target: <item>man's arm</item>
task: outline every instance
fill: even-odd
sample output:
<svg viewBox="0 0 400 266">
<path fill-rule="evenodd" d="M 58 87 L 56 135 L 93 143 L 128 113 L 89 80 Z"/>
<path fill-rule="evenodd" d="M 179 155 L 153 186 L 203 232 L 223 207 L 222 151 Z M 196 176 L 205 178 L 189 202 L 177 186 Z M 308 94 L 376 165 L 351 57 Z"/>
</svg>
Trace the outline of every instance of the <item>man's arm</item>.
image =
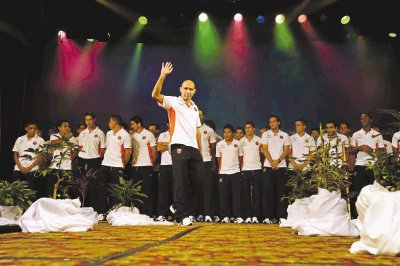
<svg viewBox="0 0 400 266">
<path fill-rule="evenodd" d="M 157 146 L 153 146 L 151 147 L 152 157 L 152 164 L 154 165 L 156 161 L 157 151 Z"/>
<path fill-rule="evenodd" d="M 264 156 L 264 158 L 270 162 L 271 164 L 272 162 L 272 158 L 268 150 L 268 145 L 266 144 L 262 144 L 262 152 Z"/>
<path fill-rule="evenodd" d="M 168 143 L 166 142 L 157 142 L 157 151 L 160 152 L 164 152 L 168 150 Z"/>
<path fill-rule="evenodd" d="M 125 148 L 125 158 L 124 163 L 125 161 L 124 169 L 126 165 L 128 162 L 129 162 L 131 154 L 132 154 L 132 149 L 130 148 Z"/>
<path fill-rule="evenodd" d="M 23 167 L 21 163 L 20 162 L 19 157 L 19 153 L 14 151 L 13 153 L 13 157 L 16 164 L 18 168 L 19 168 L 21 172 L 25 174 L 29 172 L 27 168 Z"/>
<path fill-rule="evenodd" d="M 196 135 L 197 142 L 199 149 L 201 155 L 202 155 L 202 151 L 201 140 L 201 135 L 200 130 L 201 129 L 197 128 Z"/>
<path fill-rule="evenodd" d="M 158 103 L 162 104 L 164 99 L 164 95 L 162 93 L 161 95 L 162 86 L 167 75 L 171 73 L 173 69 L 172 63 L 168 62 L 164 63 L 166 64 L 162 63 L 162 67 L 160 75 L 153 89 L 152 94 L 152 98 L 156 100 Z"/>
</svg>

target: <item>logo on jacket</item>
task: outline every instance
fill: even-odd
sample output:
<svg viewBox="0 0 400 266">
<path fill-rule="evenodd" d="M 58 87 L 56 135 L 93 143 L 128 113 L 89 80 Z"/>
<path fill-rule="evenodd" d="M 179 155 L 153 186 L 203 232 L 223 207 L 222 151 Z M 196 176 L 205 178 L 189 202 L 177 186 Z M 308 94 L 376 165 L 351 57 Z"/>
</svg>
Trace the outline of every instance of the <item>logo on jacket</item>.
<svg viewBox="0 0 400 266">
<path fill-rule="evenodd" d="M 236 144 L 234 144 L 234 147 L 237 148 L 239 146 Z"/>
<path fill-rule="evenodd" d="M 258 140 L 255 144 L 258 146 L 259 144 Z"/>
<path fill-rule="evenodd" d="M 283 136 L 280 136 L 280 139 L 283 139 Z"/>
<path fill-rule="evenodd" d="M 145 140 L 146 138 L 146 136 L 143 136 L 142 139 Z"/>
<path fill-rule="evenodd" d="M 121 136 L 118 136 L 118 140 L 121 140 Z"/>
<path fill-rule="evenodd" d="M 35 141 L 34 140 L 33 145 L 37 145 L 37 142 Z"/>
<path fill-rule="evenodd" d="M 98 135 L 96 134 L 93 136 L 96 138 L 98 138 Z"/>
<path fill-rule="evenodd" d="M 207 134 L 207 131 L 205 129 L 203 133 L 206 134 Z"/>
</svg>

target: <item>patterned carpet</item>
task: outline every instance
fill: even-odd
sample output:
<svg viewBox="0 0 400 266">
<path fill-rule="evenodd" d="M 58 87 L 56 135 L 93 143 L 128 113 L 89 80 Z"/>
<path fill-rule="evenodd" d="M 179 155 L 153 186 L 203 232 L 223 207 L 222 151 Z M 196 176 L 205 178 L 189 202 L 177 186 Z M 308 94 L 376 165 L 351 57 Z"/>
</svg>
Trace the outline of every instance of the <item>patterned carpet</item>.
<svg viewBox="0 0 400 266">
<path fill-rule="evenodd" d="M 400 264 L 400 257 L 376 256 L 364 254 L 350 254 L 348 250 L 356 238 L 348 237 L 307 237 L 294 235 L 291 229 L 285 228 L 280 228 L 276 225 L 265 225 L 209 224 L 197 223 L 191 227 L 165 226 L 147 226 L 113 227 L 105 223 L 99 223 L 92 231 L 81 233 L 48 233 L 44 234 L 10 233 L 0 235 L 0 265 L 133 265 L 152 265 L 163 264 L 186 265 L 241 265 L 274 264 L 336 265 L 341 264 L 386 265 Z"/>
</svg>

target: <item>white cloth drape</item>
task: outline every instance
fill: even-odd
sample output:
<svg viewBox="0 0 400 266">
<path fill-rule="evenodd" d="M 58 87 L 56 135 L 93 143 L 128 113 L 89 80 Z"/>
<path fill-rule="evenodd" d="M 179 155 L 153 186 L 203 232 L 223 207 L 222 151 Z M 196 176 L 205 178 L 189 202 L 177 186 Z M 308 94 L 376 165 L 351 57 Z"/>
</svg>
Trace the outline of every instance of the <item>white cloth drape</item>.
<svg viewBox="0 0 400 266">
<path fill-rule="evenodd" d="M 329 192 L 328 190 L 319 188 L 317 194 L 310 197 L 296 200 L 293 204 L 288 207 L 288 220 L 281 219 L 280 227 L 291 227 L 301 235 L 339 236 L 358 236 L 359 234 L 357 229 L 350 220 L 347 210 L 347 202 L 343 199 L 341 197 L 340 191 Z"/>
<path fill-rule="evenodd" d="M 23 212 L 22 209 L 17 206 L 0 206 L 0 226 L 11 225 L 18 225 L 18 221 L 21 216 Z"/>
<path fill-rule="evenodd" d="M 358 225 L 360 232 L 360 240 L 353 243 L 350 249 L 350 253 L 360 253 L 367 252 L 376 255 L 395 255 L 400 254 L 400 191 L 395 192 L 391 192 L 375 181 L 373 185 L 365 186 L 361 191 L 357 199 L 356 206 L 358 214 Z"/>
<path fill-rule="evenodd" d="M 130 207 L 120 207 L 116 209 L 111 211 L 107 216 L 107 221 L 113 226 L 124 226 L 147 225 L 173 225 L 173 223 L 168 221 L 162 222 L 157 222 L 155 221 L 150 217 L 146 215 L 140 214 L 138 209 L 136 208 L 131 209 Z"/>
<path fill-rule="evenodd" d="M 98 214 L 90 207 L 81 208 L 81 203 L 79 199 L 61 199 L 41 198 L 34 202 L 22 216 L 19 221 L 19 225 L 23 232 L 32 232 L 30 233 L 38 232 L 42 233 L 49 232 L 79 232 L 91 230 L 94 225 L 98 223 Z"/>
</svg>

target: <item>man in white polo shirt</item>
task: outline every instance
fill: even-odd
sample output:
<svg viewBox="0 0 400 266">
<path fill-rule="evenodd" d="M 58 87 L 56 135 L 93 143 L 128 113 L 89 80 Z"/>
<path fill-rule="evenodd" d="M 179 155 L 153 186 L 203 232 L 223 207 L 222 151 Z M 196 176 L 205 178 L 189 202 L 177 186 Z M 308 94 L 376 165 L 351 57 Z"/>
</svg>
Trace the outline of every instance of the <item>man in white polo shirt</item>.
<svg viewBox="0 0 400 266">
<path fill-rule="evenodd" d="M 172 205 L 173 180 L 172 163 L 172 159 L 170 154 L 168 150 L 170 139 L 170 134 L 168 130 L 159 134 L 157 145 L 157 151 L 161 153 L 160 173 L 158 180 L 158 208 L 157 212 L 158 216 L 156 220 L 161 222 L 167 220 L 167 216 L 169 216 L 169 206 Z M 167 126 L 169 130 L 169 124 L 167 121 Z"/>
<path fill-rule="evenodd" d="M 382 135 L 378 132 L 371 128 L 372 122 L 372 117 L 369 113 L 365 113 L 360 116 L 360 121 L 362 128 L 358 131 L 353 134 L 352 139 L 351 148 L 351 152 L 356 155 L 356 160 L 355 167 L 354 176 L 352 180 L 352 187 L 355 192 L 359 193 L 364 186 L 368 185 L 373 183 L 375 179 L 372 169 L 367 168 L 368 163 L 374 163 L 371 153 L 375 151 L 385 151 Z M 357 214 L 354 204 L 353 206 L 353 210 L 352 212 L 355 219 Z"/>
<path fill-rule="evenodd" d="M 296 133 L 290 136 L 290 140 L 291 146 L 290 153 L 291 155 L 289 161 L 289 167 L 288 165 L 289 170 L 296 170 L 303 171 L 307 172 L 308 170 L 309 164 L 311 157 L 310 153 L 316 150 L 316 144 L 312 136 L 306 133 L 307 123 L 305 119 L 296 119 L 295 122 L 295 129 Z"/>
<path fill-rule="evenodd" d="M 394 134 L 392 138 L 392 148 L 394 153 L 398 153 L 400 150 L 400 131 L 399 131 L 395 133 Z"/>
<path fill-rule="evenodd" d="M 245 135 L 240 141 L 243 151 L 243 164 L 242 169 L 243 183 L 243 210 L 246 223 L 258 223 L 258 219 L 261 219 L 261 178 L 262 166 L 260 158 L 261 148 L 261 138 L 255 135 L 255 124 L 251 120 L 245 123 L 244 131 L 245 129 Z"/>
<path fill-rule="evenodd" d="M 95 114 L 91 112 L 86 112 L 84 116 L 86 127 L 79 135 L 78 141 L 80 147 L 80 151 L 78 155 L 78 165 L 86 174 L 89 170 L 94 174 L 97 170 L 96 180 L 89 179 L 87 194 L 87 202 L 84 204 L 89 207 L 93 207 L 95 211 L 101 211 L 107 207 L 107 192 L 105 189 L 104 179 L 101 178 L 98 170 L 101 168 L 101 162 L 105 149 L 105 134 L 96 124 L 96 118 Z"/>
<path fill-rule="evenodd" d="M 219 165 L 219 189 L 220 211 L 220 215 L 224 218 L 220 221 L 223 223 L 229 223 L 231 218 L 235 218 L 234 223 L 243 223 L 241 203 L 241 182 L 240 167 L 242 163 L 243 155 L 243 151 L 240 142 L 234 138 L 234 128 L 231 124 L 224 125 L 224 140 L 217 143 L 216 150 L 216 155 Z"/>
<path fill-rule="evenodd" d="M 288 134 L 280 130 L 280 124 L 281 126 L 280 118 L 276 115 L 270 115 L 268 120 L 269 122 L 270 129 L 262 134 L 262 149 L 265 159 L 262 180 L 262 209 L 263 223 L 269 224 L 274 223 L 278 223 L 279 219 L 287 217 L 287 201 L 280 199 L 286 194 L 287 190 L 286 184 L 288 179 L 286 173 L 286 161 L 285 159 L 289 152 L 290 142 Z"/>
<path fill-rule="evenodd" d="M 119 184 L 119 178 L 125 176 L 123 171 L 129 159 L 132 152 L 131 149 L 132 142 L 131 137 L 127 131 L 122 127 L 122 120 L 121 116 L 117 115 L 110 116 L 108 124 L 110 129 L 106 135 L 106 149 L 102 163 L 102 172 L 105 184 L 108 183 Z M 114 206 L 114 205 L 119 203 L 115 198 L 111 197 L 110 200 L 110 207 Z M 106 210 L 104 212 L 100 212 L 102 215 Z"/>
<path fill-rule="evenodd" d="M 37 124 L 30 121 L 25 123 L 25 128 L 26 134 L 18 138 L 17 139 L 12 150 L 13 152 L 13 157 L 15 162 L 14 173 L 13 175 L 14 179 L 28 182 L 29 188 L 37 192 L 36 198 L 46 197 L 45 188 L 45 180 L 43 176 L 39 175 L 35 176 L 36 171 L 38 170 L 39 158 L 35 158 L 34 153 L 28 152 L 27 149 L 40 149 L 40 146 L 43 146 L 45 142 L 43 138 L 36 136 Z M 33 158 L 22 157 L 28 155 Z"/>
<path fill-rule="evenodd" d="M 161 95 L 162 86 L 167 75 L 172 72 L 173 68 L 171 62 L 162 63 L 161 72 L 152 92 L 152 96 L 163 108 L 167 110 L 169 119 L 171 139 L 169 147 L 172 156 L 174 179 L 174 207 L 176 211 L 174 215 L 178 223 L 183 226 L 192 225 L 192 222 L 189 217 L 191 214 L 191 202 L 197 198 L 197 191 L 194 185 L 201 171 L 202 166 L 201 145 L 201 136 L 199 128 L 201 125 L 198 109 L 194 102 L 191 100 L 196 91 L 194 82 L 190 80 L 185 80 L 180 87 L 181 97 L 167 96 Z"/>
<path fill-rule="evenodd" d="M 317 147 L 324 145 L 329 148 L 329 152 L 331 160 L 331 165 L 335 165 L 341 167 L 347 164 L 347 159 L 348 159 L 345 155 L 349 148 L 350 147 L 349 140 L 346 136 L 341 134 L 337 132 L 338 128 L 337 127 L 337 123 L 332 120 L 327 122 L 326 123 L 325 133 L 317 139 Z"/>
<path fill-rule="evenodd" d="M 131 127 L 135 132 L 132 138 L 133 144 L 133 151 L 132 168 L 130 172 L 130 178 L 136 182 L 141 181 L 142 191 L 148 197 L 140 199 L 144 202 L 138 204 L 138 208 L 141 213 L 149 216 L 153 216 L 153 189 L 152 176 L 153 166 L 156 156 L 156 140 L 154 135 L 144 127 L 143 120 L 140 116 L 133 116 L 130 121 Z"/>
</svg>

